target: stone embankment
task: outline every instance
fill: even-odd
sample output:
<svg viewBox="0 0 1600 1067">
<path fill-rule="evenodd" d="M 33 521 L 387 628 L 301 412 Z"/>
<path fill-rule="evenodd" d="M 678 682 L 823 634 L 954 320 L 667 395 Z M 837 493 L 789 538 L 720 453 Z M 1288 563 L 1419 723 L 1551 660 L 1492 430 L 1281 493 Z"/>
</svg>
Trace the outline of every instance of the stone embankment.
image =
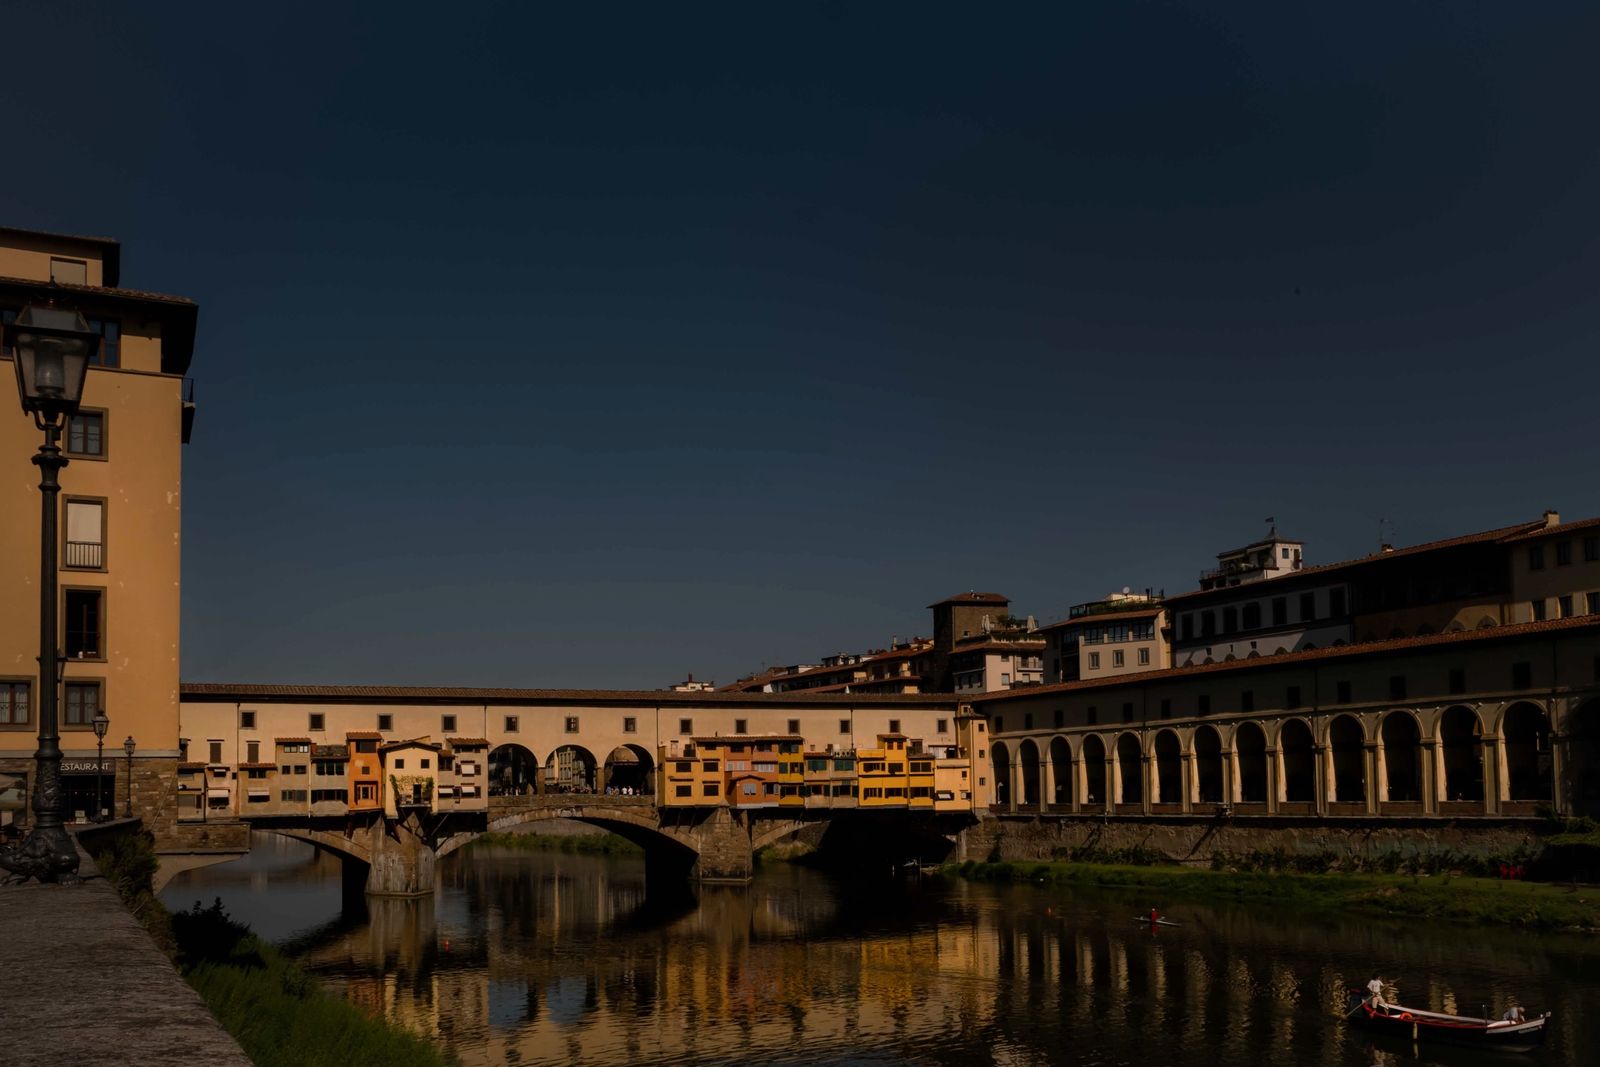
<svg viewBox="0 0 1600 1067">
<path fill-rule="evenodd" d="M 0 1002 L 0 1062 L 46 1067 L 115 1063 L 122 1067 L 250 1067 L 250 1061 L 146 933 L 85 853 L 79 870 L 85 881 L 77 886 L 28 885 L 0 887 L 0 969 L 11 979 Z"/>
<path fill-rule="evenodd" d="M 1175 862 L 1209 865 L 1214 857 L 1281 851 L 1290 855 L 1332 854 L 1372 860 L 1390 854 L 1425 857 L 1449 854 L 1494 857 L 1536 848 L 1540 844 L 1539 827 L 1527 820 L 1461 821 L 1433 819 L 1366 821 L 1295 820 L 1291 823 L 1241 818 L 1219 820 L 1107 819 L 1093 816 L 989 817 L 963 832 L 955 859 L 983 861 L 1051 861 L 1082 855 L 1114 856 L 1140 853 Z"/>
</svg>

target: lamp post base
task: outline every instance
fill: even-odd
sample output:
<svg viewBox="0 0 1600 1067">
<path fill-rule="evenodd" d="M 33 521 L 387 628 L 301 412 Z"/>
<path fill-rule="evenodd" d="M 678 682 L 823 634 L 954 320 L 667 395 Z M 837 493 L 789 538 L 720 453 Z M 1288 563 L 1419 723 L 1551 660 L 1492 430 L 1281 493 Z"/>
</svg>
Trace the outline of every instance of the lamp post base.
<svg viewBox="0 0 1600 1067">
<path fill-rule="evenodd" d="M 45 883 L 75 884 L 80 880 L 77 875 L 80 859 L 76 845 L 63 827 L 57 826 L 34 827 L 18 845 L 0 849 L 0 866 L 7 874 L 4 880 L 7 884 L 24 882 L 31 877 Z"/>
</svg>

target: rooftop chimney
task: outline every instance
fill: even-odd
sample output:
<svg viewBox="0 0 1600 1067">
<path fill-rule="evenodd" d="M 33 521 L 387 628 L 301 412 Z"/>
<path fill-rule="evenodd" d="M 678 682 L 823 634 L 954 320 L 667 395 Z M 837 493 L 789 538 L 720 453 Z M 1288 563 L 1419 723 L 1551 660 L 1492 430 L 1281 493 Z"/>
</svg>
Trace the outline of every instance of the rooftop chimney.
<svg viewBox="0 0 1600 1067">
<path fill-rule="evenodd" d="M 1560 517 L 1559 512 L 1553 509 L 1545 509 L 1544 514 L 1545 526 L 1548 528 L 1560 525 Z"/>
</svg>

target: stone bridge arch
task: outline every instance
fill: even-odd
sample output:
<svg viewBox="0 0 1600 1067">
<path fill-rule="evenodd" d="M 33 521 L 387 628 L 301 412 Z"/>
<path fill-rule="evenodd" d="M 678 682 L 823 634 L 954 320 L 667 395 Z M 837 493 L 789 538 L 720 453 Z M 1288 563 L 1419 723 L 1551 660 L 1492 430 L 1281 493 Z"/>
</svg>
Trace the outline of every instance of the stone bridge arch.
<svg viewBox="0 0 1600 1067">
<path fill-rule="evenodd" d="M 352 859 L 370 866 L 372 859 L 369 830 L 363 829 L 350 834 L 304 827 L 261 825 L 257 822 L 251 828 L 310 844 L 320 851 L 331 853 L 342 859 Z"/>
</svg>

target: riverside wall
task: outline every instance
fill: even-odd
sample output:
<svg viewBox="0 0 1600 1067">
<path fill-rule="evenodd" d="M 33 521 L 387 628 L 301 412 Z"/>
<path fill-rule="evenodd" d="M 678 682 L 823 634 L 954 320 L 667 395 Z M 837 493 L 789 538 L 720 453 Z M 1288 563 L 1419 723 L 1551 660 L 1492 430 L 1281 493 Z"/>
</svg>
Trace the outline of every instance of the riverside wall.
<svg viewBox="0 0 1600 1067">
<path fill-rule="evenodd" d="M 983 861 L 1059 861 L 1087 852 L 1104 855 L 1141 850 L 1181 864 L 1209 865 L 1214 857 L 1280 851 L 1292 855 L 1332 854 L 1367 860 L 1390 854 L 1423 856 L 1461 854 L 1492 859 L 1538 848 L 1542 826 L 1527 820 L 1384 819 L 1380 820 L 1187 819 L 1135 818 L 1106 819 L 1094 816 L 987 817 L 960 834 L 953 859 Z"/>
</svg>

